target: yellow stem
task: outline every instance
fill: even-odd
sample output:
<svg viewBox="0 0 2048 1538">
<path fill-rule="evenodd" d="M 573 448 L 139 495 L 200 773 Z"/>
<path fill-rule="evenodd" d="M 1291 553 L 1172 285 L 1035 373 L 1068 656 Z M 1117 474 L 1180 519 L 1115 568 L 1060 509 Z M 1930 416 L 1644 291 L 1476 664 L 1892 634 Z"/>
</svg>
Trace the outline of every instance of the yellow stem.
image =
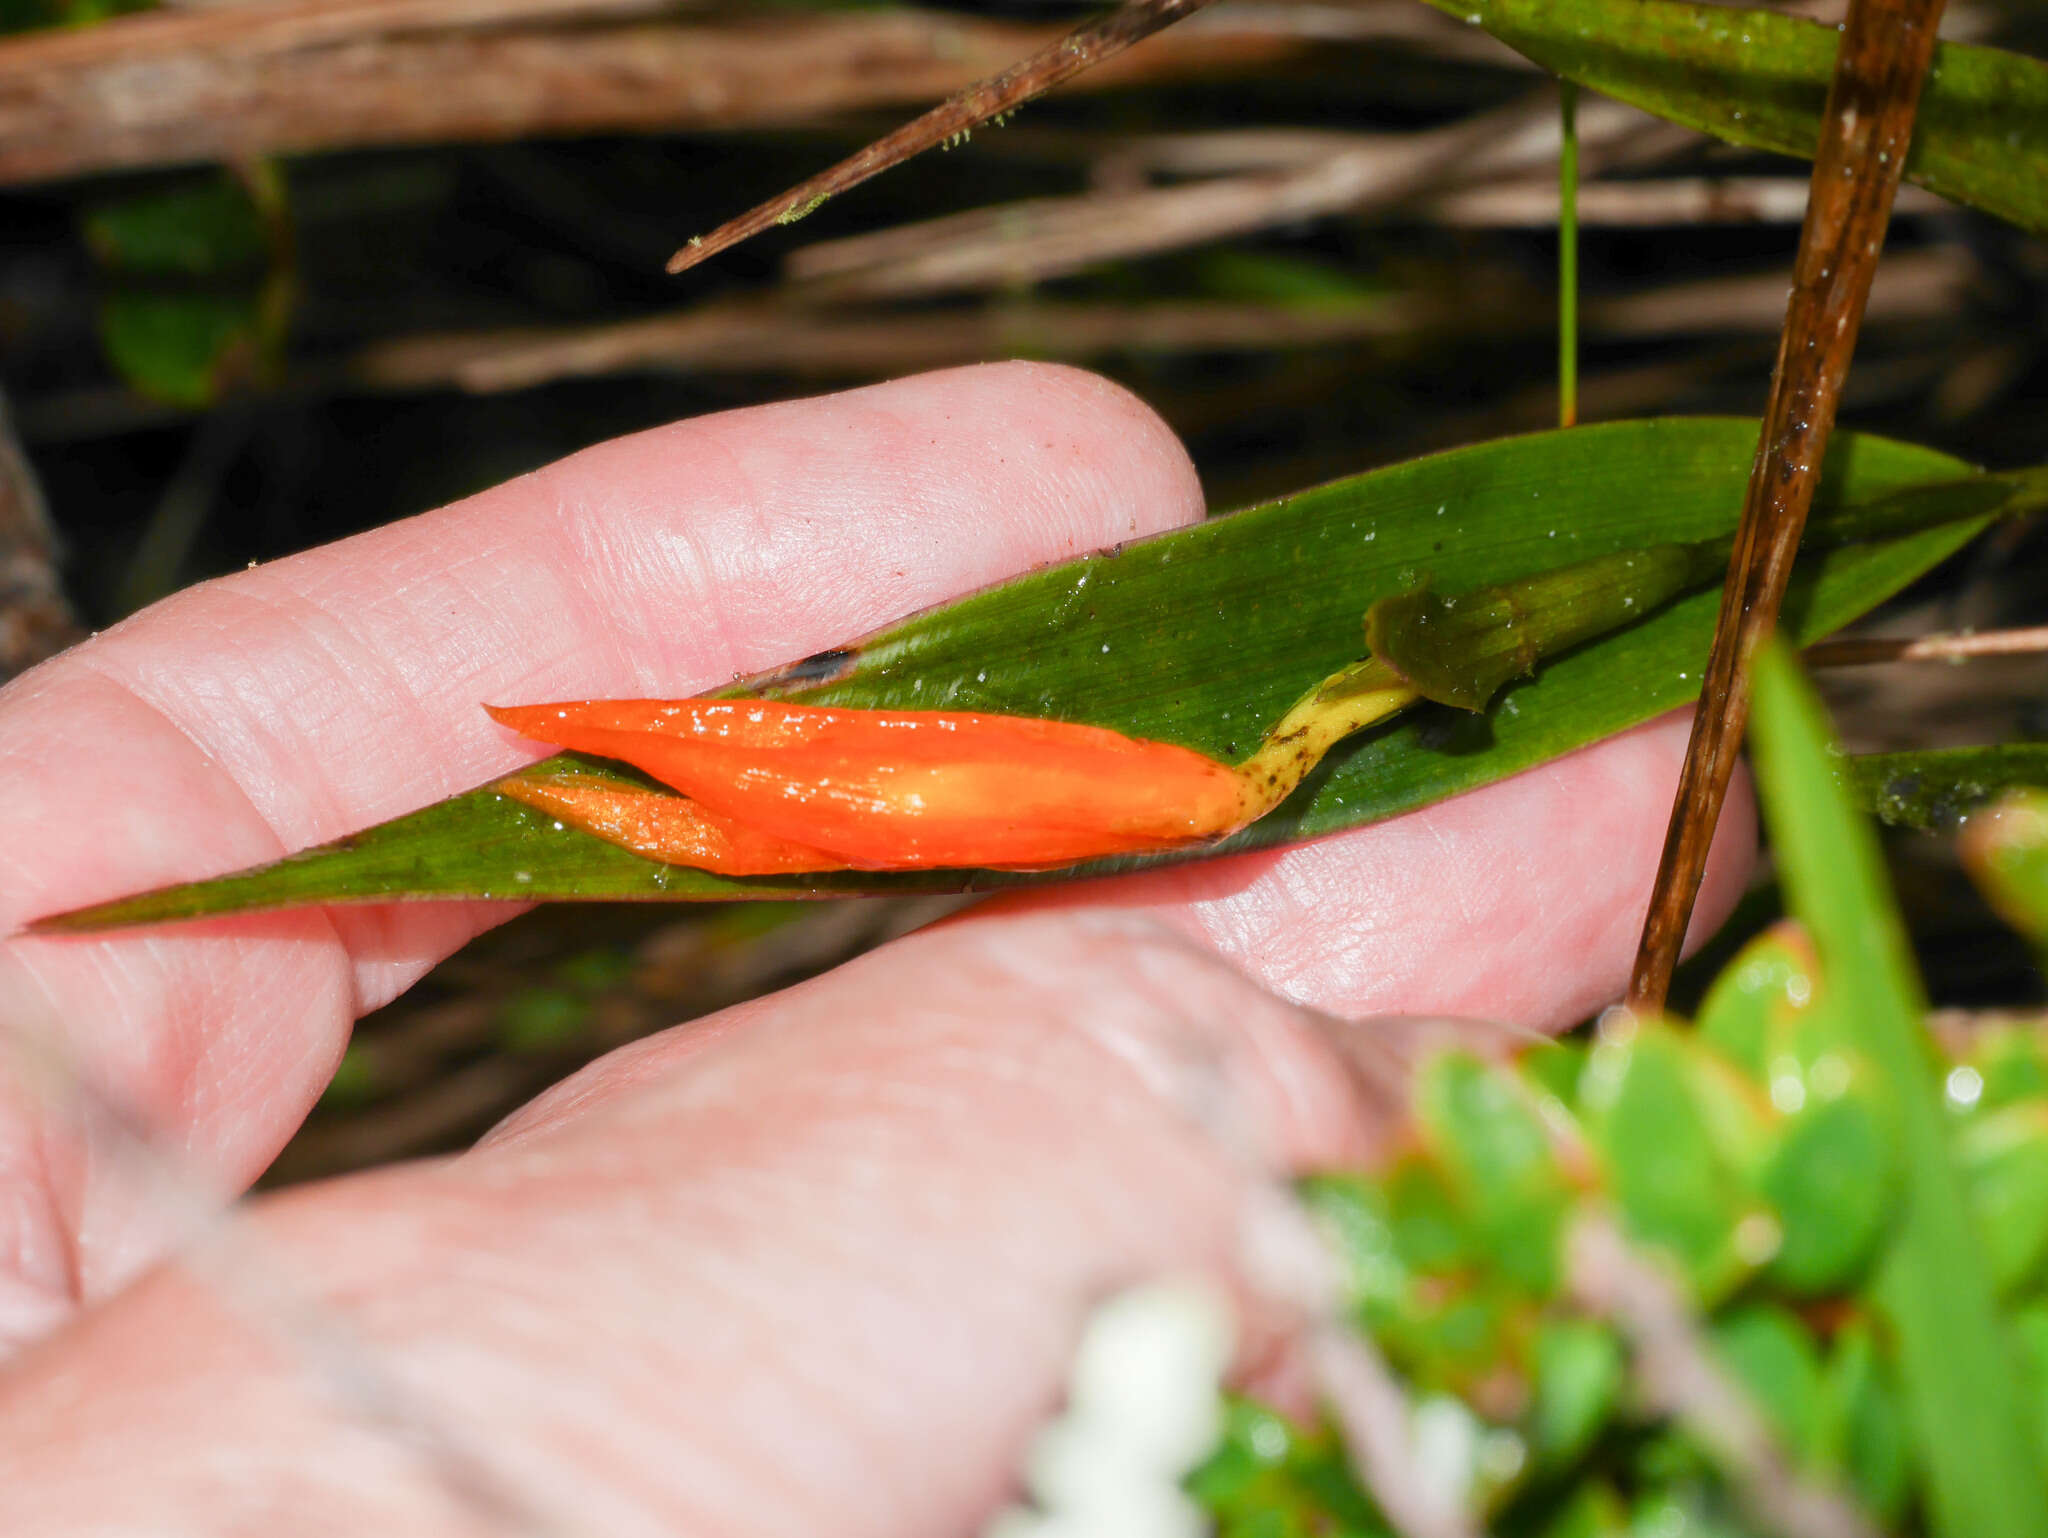
<svg viewBox="0 0 2048 1538">
<path fill-rule="evenodd" d="M 1332 748 L 1343 739 L 1402 710 L 1419 698 L 1415 690 L 1389 664 L 1370 656 L 1330 676 L 1296 703 L 1266 735 L 1257 749 L 1236 768 L 1246 790 L 1246 823 L 1265 815 L 1289 796 Z"/>
</svg>

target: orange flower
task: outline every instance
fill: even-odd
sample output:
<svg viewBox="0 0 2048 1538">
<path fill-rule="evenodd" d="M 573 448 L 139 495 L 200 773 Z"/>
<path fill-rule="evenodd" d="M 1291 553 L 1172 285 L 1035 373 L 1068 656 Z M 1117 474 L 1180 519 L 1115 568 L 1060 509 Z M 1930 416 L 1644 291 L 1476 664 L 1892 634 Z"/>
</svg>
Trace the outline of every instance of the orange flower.
<svg viewBox="0 0 2048 1538">
<path fill-rule="evenodd" d="M 1006 715 L 837 709 L 759 700 L 585 701 L 489 710 L 495 720 L 532 739 L 633 764 L 690 800 L 560 779 L 513 777 L 497 789 L 647 856 L 733 875 L 847 869 L 890 870 L 943 867 L 1052 868 L 1102 856 L 1169 849 L 1221 836 L 1252 820 L 1270 805 L 1237 770 L 1182 747 L 1083 725 Z"/>
</svg>

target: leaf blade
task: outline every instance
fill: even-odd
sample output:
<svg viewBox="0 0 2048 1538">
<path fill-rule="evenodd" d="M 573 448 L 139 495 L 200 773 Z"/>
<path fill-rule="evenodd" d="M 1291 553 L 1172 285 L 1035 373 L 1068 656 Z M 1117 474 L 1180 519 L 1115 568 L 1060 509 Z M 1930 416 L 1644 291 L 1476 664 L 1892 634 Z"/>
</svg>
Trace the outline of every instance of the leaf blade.
<svg viewBox="0 0 2048 1538">
<path fill-rule="evenodd" d="M 1857 1044 L 1884 1079 L 1903 1170 L 1903 1209 L 1873 1291 L 1897 1335 L 1912 1417 L 1928 1463 L 1935 1531 L 1949 1537 L 2048 1533 L 2048 1496 L 2034 1459 L 2029 1412 L 1997 1314 L 1991 1278 L 1950 1153 L 1938 1088 L 1922 1027 L 1926 1005 L 1905 933 L 1889 897 L 1875 834 L 1853 811 L 1834 771 L 1833 754 L 1821 709 L 1783 647 L 1772 645 L 1759 656 L 1754 719 L 1757 778 L 1790 909 L 1805 925 L 1820 958 L 1822 979 L 1857 1032 Z"/>
<path fill-rule="evenodd" d="M 1048 568 L 908 619 L 850 647 L 736 685 L 737 691 L 864 708 L 981 710 L 1082 720 L 1234 760 L 1311 684 L 1359 655 L 1364 609 L 1432 572 L 1449 589 L 1475 586 L 1646 543 L 1726 535 L 1747 476 L 1756 424 L 1738 419 L 1668 419 L 1594 426 L 1478 445 L 1368 473 L 1145 542 Z M 615 900 L 825 897 L 861 892 L 963 890 L 1064 879 L 1071 873 L 936 872 L 731 880 L 646 861 L 483 789 L 264 868 L 86 909 L 51 927 L 73 929 L 204 916 L 293 903 L 459 897 Z M 1509 691 L 1488 718 L 1425 709 L 1341 747 L 1291 802 L 1219 848 L 1255 849 L 1362 825 L 1501 778 L 1652 717 L 1690 698 L 1713 619 L 1710 591 L 1677 601 L 1648 622 L 1562 657 Z M 1968 467 L 1928 449 L 1844 433 L 1816 519 L 1850 519 L 1876 498 L 1917 488 L 1952 512 L 1987 513 L 2015 494 L 2042 495 L 2025 477 L 1961 479 Z M 1823 634 L 1901 586 L 1966 540 L 1975 522 L 1825 555 L 1799 594 L 1801 635 Z M 1125 859 L 1086 867 L 1092 873 L 1149 863 Z"/>
<path fill-rule="evenodd" d="M 1811 159 L 1814 153 L 1837 41 L 1834 27 L 1780 13 L 1674 0 L 1428 0 L 1437 8 L 1473 22 L 1553 73 L 1730 143 Z M 1943 42 L 1936 51 L 1905 170 L 1906 178 L 1947 198 L 1986 211 L 2036 233 L 2048 232 L 2048 66 L 2022 55 L 1987 47 Z"/>
</svg>

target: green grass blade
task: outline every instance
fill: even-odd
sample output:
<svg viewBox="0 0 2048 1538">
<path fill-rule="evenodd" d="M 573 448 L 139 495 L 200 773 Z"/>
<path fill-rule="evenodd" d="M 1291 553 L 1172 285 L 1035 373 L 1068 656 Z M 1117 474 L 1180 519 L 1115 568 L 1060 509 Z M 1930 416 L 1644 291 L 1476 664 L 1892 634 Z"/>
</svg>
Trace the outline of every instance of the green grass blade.
<svg viewBox="0 0 2048 1538">
<path fill-rule="evenodd" d="M 1599 425 L 1483 444 L 1359 475 L 1202 525 L 1031 574 L 904 621 L 852 646 L 747 682 L 750 691 L 855 707 L 977 710 L 1082 720 L 1238 759 L 1305 689 L 1360 655 L 1365 610 L 1429 577 L 1453 593 L 1656 542 L 1724 537 L 1732 527 L 1754 450 L 1756 423 L 1737 419 L 1664 419 Z M 122 901 L 79 914 L 69 927 L 154 921 L 300 903 L 456 896 L 652 900 L 968 889 L 1062 877 L 963 872 L 730 880 L 643 860 L 486 791 L 473 792 L 266 869 Z M 1507 776 L 1643 721 L 1694 697 L 1719 593 L 1709 590 L 1678 600 L 1644 623 L 1581 647 L 1507 690 L 1484 717 L 1430 705 L 1339 747 L 1287 804 L 1222 847 L 1249 849 L 1366 824 Z M 1837 434 L 1812 536 L 1866 527 L 1873 508 L 1920 501 L 1929 519 L 2015 510 L 2044 499 L 2041 477 L 1976 475 L 1941 453 L 1864 435 Z M 1794 587 L 1791 622 L 1809 639 L 1844 624 L 1957 548 L 1981 523 L 1971 521 L 1820 555 Z"/>
<path fill-rule="evenodd" d="M 1779 13 L 1678 0 L 1428 0 L 1442 10 L 1479 25 L 1538 64 L 1560 76 L 1732 143 L 1810 159 L 1814 152 L 1838 39 L 1834 27 Z M 2038 233 L 2048 232 L 2048 66 L 2021 55 L 1987 47 L 1940 44 L 1922 97 L 1905 176 L 1930 190 Z"/>
<path fill-rule="evenodd" d="M 1991 1276 L 1951 1158 L 1936 1077 L 1921 1025 L 1926 1008 L 1902 926 L 1888 895 L 1874 833 L 1853 811 L 1835 776 L 1834 757 L 1820 707 L 1782 647 L 1772 646 L 1759 659 L 1753 722 L 1759 788 L 1789 907 L 1807 928 L 1843 1018 L 1855 1021 L 1861 1048 L 1886 1083 L 1903 1172 L 1901 1212 L 1873 1291 L 1897 1338 L 1911 1420 L 1925 1460 L 1934 1530 L 1948 1538 L 2037 1538 L 2048 1531 L 2048 1486 L 2034 1457 L 2031 1415 L 1995 1305 Z"/>
</svg>

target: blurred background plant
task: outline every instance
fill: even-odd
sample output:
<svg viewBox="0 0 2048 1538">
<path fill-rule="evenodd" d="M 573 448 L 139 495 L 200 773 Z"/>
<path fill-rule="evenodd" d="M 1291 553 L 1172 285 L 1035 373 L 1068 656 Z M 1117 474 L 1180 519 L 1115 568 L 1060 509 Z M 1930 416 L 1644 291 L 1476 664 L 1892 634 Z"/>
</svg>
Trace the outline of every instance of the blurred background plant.
<svg viewBox="0 0 2048 1538">
<path fill-rule="evenodd" d="M 426 509 L 608 436 L 691 414 L 987 357 L 1071 359 L 1131 384 L 1186 438 L 1219 510 L 1367 466 L 1555 422 L 1556 95 L 1546 76 L 1481 31 L 1408 0 L 1233 0 L 1160 34 L 1002 126 L 860 189 L 677 280 L 660 270 L 677 243 L 867 142 L 909 113 L 1054 39 L 1087 9 L 1043 3 L 721 5 L 678 0 L 199 0 L 105 21 L 130 5 L 46 2 L 0 6 L 0 230 L 0 382 L 20 445 L 0 508 L 0 644 L 9 671 L 82 625 L 103 624 L 185 583 Z M 809 974 L 944 909 L 932 901 L 710 911 L 546 909 L 486 938 L 362 1027 L 340 1080 L 272 1177 L 286 1180 L 461 1144 L 550 1080 L 621 1041 Z M 1807 171 L 1589 97 L 1581 101 L 1582 418 L 1760 410 Z M 1844 420 L 2000 467 L 2048 460 L 2040 409 L 2048 268 L 2037 240 L 1909 186 L 1903 191 L 1844 406 Z M 1824 680 L 1848 745 L 1867 750 L 2048 738 L 2038 660 L 2018 658 L 1834 670 Z M 1887 845 L 1934 1002 L 1958 1028 L 1985 1007 L 2038 1008 L 2037 957 L 1975 896 L 1946 837 L 1900 832 Z M 2040 623 L 2048 545 L 2020 524 L 1918 585 L 1867 628 L 1895 633 Z M 2040 54 L 2048 21 L 2018 0 L 1952 4 L 1943 34 Z M 1728 944 L 1777 910 L 1763 888 Z"/>
</svg>

